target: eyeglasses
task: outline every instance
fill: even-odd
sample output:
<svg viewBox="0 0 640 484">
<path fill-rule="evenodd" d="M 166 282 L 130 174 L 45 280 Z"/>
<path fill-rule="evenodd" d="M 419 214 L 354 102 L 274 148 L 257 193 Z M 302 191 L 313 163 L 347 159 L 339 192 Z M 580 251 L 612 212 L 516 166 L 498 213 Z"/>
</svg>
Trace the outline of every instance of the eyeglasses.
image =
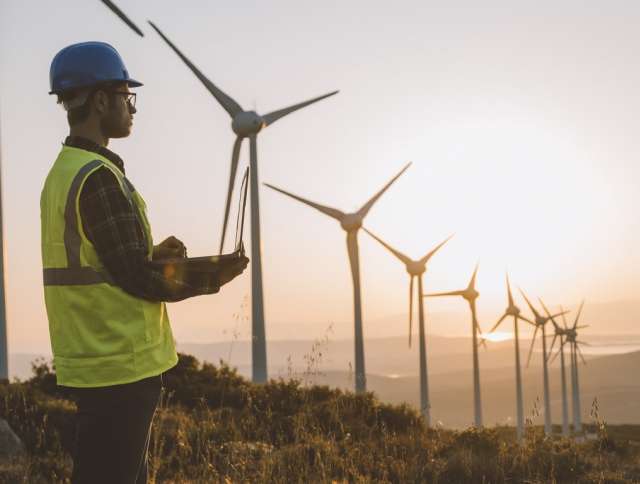
<svg viewBox="0 0 640 484">
<path fill-rule="evenodd" d="M 127 104 L 130 108 L 135 108 L 136 102 L 136 97 L 137 93 L 128 92 L 116 91 L 110 91 L 114 94 L 119 94 L 127 97 L 126 98 L 125 100 Z"/>
</svg>

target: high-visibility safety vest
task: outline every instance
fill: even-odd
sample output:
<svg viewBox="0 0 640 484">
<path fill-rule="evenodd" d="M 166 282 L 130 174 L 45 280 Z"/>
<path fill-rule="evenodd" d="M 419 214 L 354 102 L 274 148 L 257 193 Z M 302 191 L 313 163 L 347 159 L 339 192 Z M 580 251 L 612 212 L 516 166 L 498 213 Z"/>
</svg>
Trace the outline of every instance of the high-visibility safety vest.
<svg viewBox="0 0 640 484">
<path fill-rule="evenodd" d="M 132 296 L 113 283 L 83 229 L 79 209 L 80 192 L 88 176 L 101 167 L 111 170 L 119 182 L 123 192 L 135 209 L 148 245 L 148 259 L 152 256 L 153 244 L 144 201 L 118 168 L 110 161 L 99 154 L 73 147 L 64 146 L 47 177 L 41 196 L 41 218 L 42 252 L 45 300 L 58 385 L 73 387 L 97 387 L 128 383 L 162 373 L 178 362 L 168 316 L 164 302 L 152 302 Z"/>
</svg>

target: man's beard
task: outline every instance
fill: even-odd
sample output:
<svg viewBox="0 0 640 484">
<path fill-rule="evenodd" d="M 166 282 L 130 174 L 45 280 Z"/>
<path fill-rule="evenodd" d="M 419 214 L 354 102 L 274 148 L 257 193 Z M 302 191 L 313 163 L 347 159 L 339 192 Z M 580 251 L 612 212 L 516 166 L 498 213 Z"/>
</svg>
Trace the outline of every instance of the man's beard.
<svg viewBox="0 0 640 484">
<path fill-rule="evenodd" d="M 128 136 L 130 131 L 129 126 L 124 124 L 121 118 L 116 110 L 110 110 L 107 115 L 100 120 L 100 127 L 103 135 L 107 138 L 120 138 Z"/>
</svg>

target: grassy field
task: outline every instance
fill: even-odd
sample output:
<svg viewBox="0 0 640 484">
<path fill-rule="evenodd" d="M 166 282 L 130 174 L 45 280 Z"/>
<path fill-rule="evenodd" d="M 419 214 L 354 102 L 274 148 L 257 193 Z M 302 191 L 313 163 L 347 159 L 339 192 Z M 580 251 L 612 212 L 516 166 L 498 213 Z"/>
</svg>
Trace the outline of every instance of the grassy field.
<svg viewBox="0 0 640 484">
<path fill-rule="evenodd" d="M 154 482 L 404 482 L 465 483 L 640 482 L 640 428 L 636 426 L 609 426 L 596 411 L 588 428 L 593 438 L 580 443 L 558 437 L 545 438 L 540 427 L 528 425 L 526 439 L 521 445 L 516 442 L 513 427 L 457 430 L 426 429 L 421 419 L 409 406 L 381 404 L 372 394 L 358 395 L 322 386 L 305 386 L 299 381 L 273 381 L 265 385 L 253 385 L 226 366 L 201 365 L 194 357 L 180 354 L 180 364 L 165 377 L 166 392 L 154 422 L 150 454 L 150 469 Z M 27 451 L 24 457 L 0 464 L 0 482 L 52 483 L 68 481 L 71 471 L 75 404 L 57 393 L 54 375 L 45 363 L 34 367 L 34 376 L 28 381 L 0 386 L 0 413 L 24 442 Z"/>
</svg>

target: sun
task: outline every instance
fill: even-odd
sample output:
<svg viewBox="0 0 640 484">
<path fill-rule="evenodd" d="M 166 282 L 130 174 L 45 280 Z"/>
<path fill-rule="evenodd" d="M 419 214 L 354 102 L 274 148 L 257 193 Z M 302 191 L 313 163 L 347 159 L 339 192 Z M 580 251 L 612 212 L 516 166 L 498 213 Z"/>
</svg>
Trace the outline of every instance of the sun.
<svg viewBox="0 0 640 484">
<path fill-rule="evenodd" d="M 510 332 L 495 331 L 495 332 L 483 334 L 481 337 L 486 340 L 493 342 L 499 342 L 508 340 L 513 339 L 513 334 Z"/>
</svg>

